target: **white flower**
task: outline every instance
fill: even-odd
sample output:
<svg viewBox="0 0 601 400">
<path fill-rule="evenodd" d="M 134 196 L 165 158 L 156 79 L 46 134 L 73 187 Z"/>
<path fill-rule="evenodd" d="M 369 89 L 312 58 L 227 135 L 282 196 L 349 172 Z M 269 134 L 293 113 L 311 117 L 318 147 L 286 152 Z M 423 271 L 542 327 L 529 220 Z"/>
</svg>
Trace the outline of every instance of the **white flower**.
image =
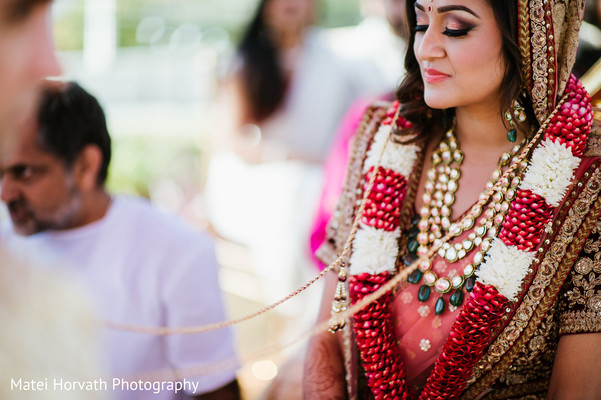
<svg viewBox="0 0 601 400">
<path fill-rule="evenodd" d="M 572 151 L 564 145 L 547 139 L 533 152 L 531 163 L 527 170 L 521 183 L 520 188 L 525 190 L 529 190 L 545 199 L 548 204 L 554 207 L 558 206 L 565 195 L 567 189 L 571 182 L 574 170 L 579 166 L 580 159 L 572 154 Z"/>
<path fill-rule="evenodd" d="M 529 267 L 535 258 L 535 253 L 523 251 L 514 246 L 508 246 L 499 239 L 495 238 L 492 245 L 479 269 L 476 273 L 478 277 L 478 281 L 486 285 L 493 285 L 497 291 L 508 299 L 514 301 L 520 289 L 523 280 L 528 272 Z"/>
<path fill-rule="evenodd" d="M 353 253 L 350 259 L 350 274 L 357 275 L 365 272 L 375 275 L 386 271 L 392 273 L 396 272 L 395 264 L 398 252 L 398 246 L 397 241 L 400 235 L 400 229 L 391 232 L 361 224 L 353 241 Z"/>
<path fill-rule="evenodd" d="M 364 172 L 368 171 L 370 167 L 378 165 L 386 169 L 392 170 L 406 177 L 410 175 L 417 158 L 419 147 L 415 145 L 402 145 L 395 143 L 390 139 L 386 140 L 391 128 L 389 125 L 381 125 L 367 154 L 367 158 L 364 165 Z M 381 153 L 382 157 L 378 164 Z M 384 153 L 382 150 L 385 144 Z"/>
</svg>

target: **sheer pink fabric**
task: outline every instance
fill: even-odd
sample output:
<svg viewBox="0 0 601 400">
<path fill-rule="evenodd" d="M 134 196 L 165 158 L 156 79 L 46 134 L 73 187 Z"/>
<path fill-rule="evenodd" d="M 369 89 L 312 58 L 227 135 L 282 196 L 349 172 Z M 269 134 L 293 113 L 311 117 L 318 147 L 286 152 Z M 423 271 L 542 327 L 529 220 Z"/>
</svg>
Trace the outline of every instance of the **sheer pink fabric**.
<svg viewBox="0 0 601 400">
<path fill-rule="evenodd" d="M 423 303 L 418 300 L 418 289 L 423 284 L 423 280 L 418 284 L 408 284 L 397 292 L 392 305 L 393 324 L 401 357 L 407 371 L 408 383 L 413 386 L 423 386 L 429 374 L 441 352 L 452 325 L 461 311 L 462 305 L 456 309 L 450 305 L 449 300 L 452 292 L 442 295 L 446 305 L 444 312 L 440 316 L 436 316 L 434 311 L 435 303 L 441 295 L 432 288 L 429 299 Z M 464 269 L 472 260 L 478 249 L 474 249 L 467 257 L 454 263 L 449 263 L 444 259 L 436 257 L 433 262 L 433 271 L 440 277 L 452 277 L 462 274 Z M 465 232 L 451 243 L 460 243 L 466 238 L 469 232 Z M 464 303 L 469 295 L 464 289 Z"/>
</svg>

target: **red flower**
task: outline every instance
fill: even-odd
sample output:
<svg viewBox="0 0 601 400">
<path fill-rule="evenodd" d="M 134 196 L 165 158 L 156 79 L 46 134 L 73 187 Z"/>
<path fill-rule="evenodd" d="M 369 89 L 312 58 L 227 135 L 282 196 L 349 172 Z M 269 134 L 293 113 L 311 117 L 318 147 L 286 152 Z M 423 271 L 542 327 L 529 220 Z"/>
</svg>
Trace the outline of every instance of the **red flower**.
<svg viewBox="0 0 601 400">
<path fill-rule="evenodd" d="M 498 326 L 504 313 L 509 301 L 492 286 L 484 285 L 478 282 L 463 309 L 452 327 L 442 352 L 419 398 L 424 400 L 437 399 L 453 399 L 458 398 L 465 388 L 467 379 L 471 376 L 473 368 L 477 362 L 482 356 L 491 339 L 494 328 Z"/>
<path fill-rule="evenodd" d="M 586 147 L 586 142 L 592 125 L 593 115 L 590 97 L 579 80 L 571 75 L 566 87 L 567 99 L 561 106 L 560 110 L 553 116 L 545 132 L 545 138 L 565 144 L 572 149 L 574 156 L 578 157 L 582 156 Z"/>
<path fill-rule="evenodd" d="M 388 231 L 393 231 L 399 226 L 400 220 L 400 210 L 403 203 L 406 191 L 406 178 L 400 174 L 389 169 L 379 167 L 374 183 L 369 196 L 366 201 L 361 220 L 364 224 L 370 226 Z M 363 190 L 367 190 L 367 187 L 373 173 L 373 166 L 367 173 L 365 178 L 367 182 Z"/>
<path fill-rule="evenodd" d="M 354 315 L 354 329 L 356 336 L 356 340 L 369 386 L 376 399 L 409 399 L 409 392 L 407 387 L 405 370 L 396 347 L 391 317 L 390 304 L 392 300 L 392 294 L 388 292 L 376 301 L 371 303 Z M 376 275 L 365 273 L 352 276 L 350 282 L 350 295 L 353 303 L 360 300 L 365 296 L 376 291 L 391 278 L 391 273 L 386 272 Z"/>
<path fill-rule="evenodd" d="M 551 219 L 554 208 L 547 204 L 544 198 L 527 190 L 518 190 L 506 217 L 503 222 L 503 227 L 499 234 L 499 238 L 508 246 L 512 245 L 523 251 L 532 251 L 539 245 L 545 226 Z"/>
</svg>

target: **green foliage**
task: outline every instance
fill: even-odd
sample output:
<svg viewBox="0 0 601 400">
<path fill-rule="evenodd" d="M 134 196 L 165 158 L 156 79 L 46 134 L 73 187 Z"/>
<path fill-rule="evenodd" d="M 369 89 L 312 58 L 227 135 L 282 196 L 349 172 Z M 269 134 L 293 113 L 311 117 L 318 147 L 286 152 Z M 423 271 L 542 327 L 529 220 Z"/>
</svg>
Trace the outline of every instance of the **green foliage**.
<svg viewBox="0 0 601 400">
<path fill-rule="evenodd" d="M 69 6 L 64 12 L 59 15 L 55 15 L 54 19 L 53 30 L 56 46 L 58 50 L 66 51 L 79 50 L 83 48 L 84 11 L 84 4 L 82 0 L 71 4 Z"/>
<path fill-rule="evenodd" d="M 359 22 L 360 17 L 358 1 L 340 0 L 319 0 L 318 2 L 320 9 L 319 25 L 327 27 L 339 27 L 353 25 Z"/>
<path fill-rule="evenodd" d="M 117 0 L 117 13 L 118 41 L 119 47 L 127 47 L 140 45 L 136 39 L 136 30 L 138 25 L 145 17 L 154 16 L 162 17 L 168 26 L 175 27 L 184 23 L 189 23 L 204 27 L 220 27 L 229 32 L 234 41 L 238 38 L 255 10 L 259 0 L 180 0 L 176 2 L 172 0 Z M 81 50 L 83 45 L 84 5 L 84 0 L 56 0 L 62 7 L 62 12 L 55 16 L 54 28 L 57 47 L 60 50 Z M 317 24 L 328 27 L 335 27 L 351 25 L 360 21 L 358 0 L 316 0 L 319 8 Z"/>
<path fill-rule="evenodd" d="M 201 185 L 200 169 L 200 150 L 194 140 L 189 138 L 170 138 L 136 135 L 113 138 L 113 151 L 107 184 L 108 189 L 114 193 L 126 193 L 149 197 L 152 184 L 162 179 L 169 179 L 184 187 L 197 187 Z"/>
</svg>

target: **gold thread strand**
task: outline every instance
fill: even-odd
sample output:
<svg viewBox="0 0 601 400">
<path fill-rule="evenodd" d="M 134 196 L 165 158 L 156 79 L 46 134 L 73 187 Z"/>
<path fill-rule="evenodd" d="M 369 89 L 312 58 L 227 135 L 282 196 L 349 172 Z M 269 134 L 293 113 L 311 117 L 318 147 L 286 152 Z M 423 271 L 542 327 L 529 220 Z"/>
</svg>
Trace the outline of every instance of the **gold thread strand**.
<svg viewBox="0 0 601 400">
<path fill-rule="evenodd" d="M 328 329 L 328 321 L 324 321 L 307 330 L 293 339 L 286 343 L 268 346 L 244 357 L 232 357 L 215 362 L 199 364 L 182 368 L 168 368 L 142 372 L 137 374 L 114 376 L 110 378 L 120 378 L 125 380 L 134 381 L 140 380 L 147 381 L 158 381 L 167 380 L 175 378 L 179 379 L 202 375 L 206 375 L 224 371 L 238 367 L 243 364 L 247 364 L 258 361 L 270 355 L 274 354 L 291 347 L 321 333 L 326 333 Z"/>
<path fill-rule="evenodd" d="M 223 321 L 211 324 L 196 326 L 174 328 L 166 327 L 155 327 L 107 322 L 103 325 L 110 329 L 138 333 L 153 334 L 159 336 L 163 336 L 175 334 L 195 334 L 204 333 L 221 329 L 244 322 L 257 317 L 275 308 L 306 290 L 325 275 L 328 272 L 333 269 L 338 259 L 335 262 L 323 270 L 316 276 L 301 287 L 280 300 L 270 305 L 264 307 L 259 310 L 236 319 Z"/>
</svg>

